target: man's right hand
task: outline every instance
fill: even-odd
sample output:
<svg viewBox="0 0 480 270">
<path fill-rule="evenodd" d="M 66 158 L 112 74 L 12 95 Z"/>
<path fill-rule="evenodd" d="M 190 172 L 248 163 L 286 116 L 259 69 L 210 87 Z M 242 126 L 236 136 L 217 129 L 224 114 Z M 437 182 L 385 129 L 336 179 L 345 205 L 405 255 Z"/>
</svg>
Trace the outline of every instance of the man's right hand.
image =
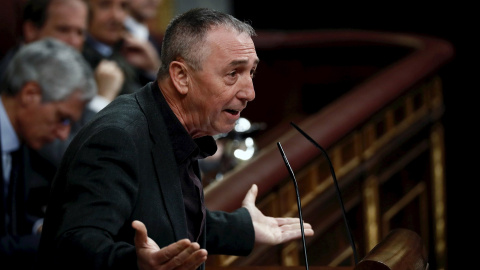
<svg viewBox="0 0 480 270">
<path fill-rule="evenodd" d="M 137 220 L 132 222 L 132 227 L 136 230 L 134 239 L 137 256 L 137 262 L 139 269 L 145 270 L 150 269 L 157 269 L 168 270 L 172 269 L 187 270 L 196 270 L 200 265 L 206 261 L 208 253 L 205 249 L 201 249 L 198 243 L 193 243 L 187 239 L 183 239 L 171 244 L 167 247 L 161 248 L 150 238 L 148 236 L 146 226 L 141 222 Z"/>
<path fill-rule="evenodd" d="M 98 90 L 98 95 L 99 95 L 112 102 L 118 95 L 125 80 L 125 77 L 123 72 L 116 62 L 109 60 L 103 59 L 96 68 L 94 72 Z"/>
</svg>

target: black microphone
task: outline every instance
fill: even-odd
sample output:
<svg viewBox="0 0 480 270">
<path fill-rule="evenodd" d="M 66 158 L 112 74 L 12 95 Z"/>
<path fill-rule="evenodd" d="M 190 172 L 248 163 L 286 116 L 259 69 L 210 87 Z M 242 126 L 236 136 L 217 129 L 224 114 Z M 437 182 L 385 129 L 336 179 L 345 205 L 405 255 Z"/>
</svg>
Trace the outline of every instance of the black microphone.
<svg viewBox="0 0 480 270">
<path fill-rule="evenodd" d="M 305 262 L 306 270 L 308 270 L 309 269 L 307 255 L 305 238 L 303 220 L 301 209 L 301 205 L 298 187 L 297 182 L 295 176 L 281 145 L 280 142 L 277 142 L 277 145 L 284 160 L 286 166 L 294 183 L 296 193 L 298 210 L 301 228 L 302 241 L 303 245 Z"/>
<path fill-rule="evenodd" d="M 311 142 L 318 148 L 319 148 L 326 158 L 329 164 L 330 169 L 331 173 L 336 189 L 337 192 L 337 196 L 341 206 L 344 222 L 346 226 L 347 233 L 349 237 L 350 242 L 353 252 L 354 260 L 356 266 L 358 263 L 358 256 L 352 234 L 349 227 L 347 218 L 346 217 L 346 213 L 340 189 L 338 185 L 338 183 L 332 163 L 326 151 L 316 142 L 308 135 L 296 125 L 292 122 L 290 124 L 295 128 L 306 138 Z"/>
</svg>

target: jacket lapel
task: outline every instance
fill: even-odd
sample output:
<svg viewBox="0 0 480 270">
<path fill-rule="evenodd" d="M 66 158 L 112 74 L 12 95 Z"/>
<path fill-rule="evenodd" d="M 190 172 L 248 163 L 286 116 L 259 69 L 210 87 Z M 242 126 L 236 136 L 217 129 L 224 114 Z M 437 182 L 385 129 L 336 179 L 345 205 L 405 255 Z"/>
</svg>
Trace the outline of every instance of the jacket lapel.
<svg viewBox="0 0 480 270">
<path fill-rule="evenodd" d="M 182 191 L 181 184 L 176 162 L 170 140 L 168 136 L 167 127 L 158 107 L 160 104 L 154 94 L 154 91 L 160 92 L 156 81 L 148 84 L 141 90 L 136 93 L 137 100 L 147 119 L 150 133 L 150 138 L 153 142 L 154 146 L 151 151 L 152 157 L 155 167 L 156 173 L 156 177 L 160 185 L 162 196 L 167 213 L 177 240 L 188 237 Z"/>
</svg>

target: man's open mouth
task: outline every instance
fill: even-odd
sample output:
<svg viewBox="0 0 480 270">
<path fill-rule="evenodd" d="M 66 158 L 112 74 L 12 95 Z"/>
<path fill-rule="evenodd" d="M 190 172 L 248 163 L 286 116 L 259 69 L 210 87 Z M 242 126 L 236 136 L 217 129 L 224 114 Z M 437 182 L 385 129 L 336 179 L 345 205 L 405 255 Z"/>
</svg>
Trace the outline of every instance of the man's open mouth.
<svg viewBox="0 0 480 270">
<path fill-rule="evenodd" d="M 226 109 L 227 112 L 233 115 L 235 115 L 239 114 L 239 111 L 228 109 Z"/>
</svg>

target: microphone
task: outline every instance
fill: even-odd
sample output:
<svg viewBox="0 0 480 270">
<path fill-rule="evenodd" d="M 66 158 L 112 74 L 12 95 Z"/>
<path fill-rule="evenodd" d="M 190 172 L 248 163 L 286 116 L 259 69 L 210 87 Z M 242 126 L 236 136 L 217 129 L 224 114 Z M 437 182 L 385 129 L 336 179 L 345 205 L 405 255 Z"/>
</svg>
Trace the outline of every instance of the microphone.
<svg viewBox="0 0 480 270">
<path fill-rule="evenodd" d="M 344 222 L 346 226 L 347 234 L 348 234 L 353 253 L 355 264 L 356 266 L 358 263 L 358 256 L 356 248 L 351 231 L 350 230 L 346 216 L 346 212 L 344 206 L 342 197 L 340 189 L 338 185 L 338 183 L 332 163 L 326 151 L 316 142 L 293 122 L 289 123 L 295 128 L 306 138 L 318 148 L 319 148 L 326 158 L 329 164 L 330 169 L 334 184 L 337 192 L 337 196 L 341 206 Z"/>
<path fill-rule="evenodd" d="M 306 270 L 308 270 L 309 269 L 307 255 L 305 238 L 303 220 L 301 209 L 301 205 L 298 187 L 297 182 L 295 176 L 281 145 L 280 142 L 277 142 L 277 145 L 284 160 L 286 166 L 294 183 L 296 193 L 298 210 L 301 228 L 302 241 L 303 245 L 305 262 Z"/>
</svg>

